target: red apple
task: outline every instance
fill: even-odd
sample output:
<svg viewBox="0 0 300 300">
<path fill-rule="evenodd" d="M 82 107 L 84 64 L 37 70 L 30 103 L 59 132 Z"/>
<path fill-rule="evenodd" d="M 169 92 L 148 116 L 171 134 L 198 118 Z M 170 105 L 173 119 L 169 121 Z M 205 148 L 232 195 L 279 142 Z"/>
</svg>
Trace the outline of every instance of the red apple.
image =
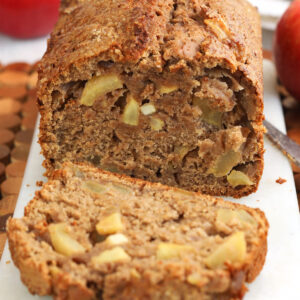
<svg viewBox="0 0 300 300">
<path fill-rule="evenodd" d="M 58 17 L 59 6 L 60 0 L 0 0 L 0 32 L 4 33 L 11 36 L 19 38 L 31 38 L 45 35 L 51 31 Z"/>
<path fill-rule="evenodd" d="M 300 101 L 300 0 L 295 0 L 290 6 L 281 19 L 277 27 L 275 35 L 274 46 L 274 56 L 278 75 L 281 81 L 288 90 L 294 97 Z"/>
</svg>

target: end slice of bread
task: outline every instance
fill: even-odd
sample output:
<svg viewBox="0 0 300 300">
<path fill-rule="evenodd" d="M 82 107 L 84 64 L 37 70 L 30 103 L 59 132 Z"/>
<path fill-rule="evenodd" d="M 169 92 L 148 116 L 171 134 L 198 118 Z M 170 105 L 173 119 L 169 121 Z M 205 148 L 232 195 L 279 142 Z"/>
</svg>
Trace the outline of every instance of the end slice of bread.
<svg viewBox="0 0 300 300">
<path fill-rule="evenodd" d="M 247 289 L 244 283 L 253 281 L 263 267 L 267 250 L 268 223 L 262 211 L 216 198 L 110 173 L 85 165 L 66 163 L 62 169 L 54 172 L 53 177 L 36 195 L 25 209 L 25 216 L 21 219 L 10 219 L 7 226 L 10 251 L 14 262 L 20 271 L 22 280 L 32 294 L 53 295 L 54 299 L 174 299 L 241 299 Z"/>
</svg>

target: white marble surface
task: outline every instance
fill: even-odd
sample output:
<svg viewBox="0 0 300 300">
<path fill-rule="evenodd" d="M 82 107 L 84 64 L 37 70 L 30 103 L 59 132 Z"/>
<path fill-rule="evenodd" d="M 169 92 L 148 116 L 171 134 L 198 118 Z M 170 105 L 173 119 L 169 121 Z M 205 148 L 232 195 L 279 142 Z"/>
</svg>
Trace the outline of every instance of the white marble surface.
<svg viewBox="0 0 300 300">
<path fill-rule="evenodd" d="M 262 19 L 262 24 L 263 28 L 271 30 L 274 30 L 279 20 L 284 12 L 288 7 L 290 4 L 291 0 L 248 0 L 256 7 L 257 7 L 261 15 Z"/>
<path fill-rule="evenodd" d="M 298 210 L 298 205 L 293 177 L 290 165 L 286 158 L 266 139 L 265 170 L 257 193 L 239 200 L 232 200 L 254 207 L 258 207 L 264 211 L 269 221 L 270 225 L 268 240 L 268 251 L 266 263 L 263 270 L 256 280 L 249 287 L 249 292 L 245 295 L 245 300 L 299 300 L 300 290 L 299 277 L 300 255 L 300 220 Z M 19 273 L 12 263 L 7 264 L 11 259 L 8 249 L 6 245 L 0 265 L 0 299 L 11 300 L 20 300 L 49 299 L 49 297 L 31 296 L 19 279 Z M 42 180 L 43 170 L 41 166 L 42 159 L 37 141 L 37 131 L 34 138 L 20 194 L 14 216 L 22 217 L 24 207 L 33 196 L 36 189 L 36 180 Z M 266 60 L 264 64 L 265 82 L 265 111 L 267 119 L 273 123 L 279 129 L 285 132 L 285 127 L 281 105 L 275 89 L 276 79 L 274 65 Z M 275 182 L 278 177 L 286 178 L 287 182 L 281 186 Z"/>
<path fill-rule="evenodd" d="M 43 55 L 46 50 L 48 36 L 44 37 L 35 39 L 28 39 L 26 40 L 11 38 L 5 35 L 0 34 L 0 62 L 5 65 L 12 62 L 21 61 L 25 61 L 30 63 L 34 63 L 40 59 Z"/>
</svg>

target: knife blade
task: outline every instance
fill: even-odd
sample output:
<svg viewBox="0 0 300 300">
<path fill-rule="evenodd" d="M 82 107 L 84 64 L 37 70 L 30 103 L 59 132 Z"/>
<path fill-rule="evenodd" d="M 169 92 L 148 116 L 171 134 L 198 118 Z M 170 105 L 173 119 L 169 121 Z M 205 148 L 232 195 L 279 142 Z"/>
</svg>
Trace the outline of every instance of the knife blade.
<svg viewBox="0 0 300 300">
<path fill-rule="evenodd" d="M 266 119 L 264 122 L 264 126 L 265 126 L 267 130 L 266 134 L 269 139 L 274 143 L 277 148 L 295 164 L 299 167 L 300 167 L 300 146 L 276 128 L 269 122 Z"/>
</svg>

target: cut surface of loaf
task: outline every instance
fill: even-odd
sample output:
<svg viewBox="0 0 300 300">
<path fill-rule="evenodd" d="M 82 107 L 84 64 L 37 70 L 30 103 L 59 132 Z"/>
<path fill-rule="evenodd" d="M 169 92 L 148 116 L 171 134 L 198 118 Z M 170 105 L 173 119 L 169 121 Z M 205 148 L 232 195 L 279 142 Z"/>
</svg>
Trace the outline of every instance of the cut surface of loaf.
<svg viewBox="0 0 300 300">
<path fill-rule="evenodd" d="M 80 0 L 74 1 L 64 1 L 59 20 L 49 41 L 47 51 L 40 64 L 38 90 L 38 101 L 41 114 L 40 141 L 48 175 L 65 161 L 86 162 L 110 171 L 203 193 L 240 197 L 256 191 L 263 169 L 263 125 L 261 28 L 257 10 L 244 0 L 187 0 L 152 0 L 132 1 Z"/>
<path fill-rule="evenodd" d="M 169 187 L 103 171 L 84 165 L 75 165 L 68 163 L 60 170 L 53 173 L 53 178 L 47 182 L 25 209 L 25 216 L 21 219 L 10 219 L 7 224 L 9 245 L 13 261 L 20 270 L 22 280 L 31 293 L 42 295 L 49 294 L 60 300 L 115 299 L 125 300 L 158 299 L 224 299 L 241 299 L 246 291 L 245 282 L 252 282 L 263 267 L 267 248 L 268 223 L 262 211 L 200 194 Z"/>
</svg>

